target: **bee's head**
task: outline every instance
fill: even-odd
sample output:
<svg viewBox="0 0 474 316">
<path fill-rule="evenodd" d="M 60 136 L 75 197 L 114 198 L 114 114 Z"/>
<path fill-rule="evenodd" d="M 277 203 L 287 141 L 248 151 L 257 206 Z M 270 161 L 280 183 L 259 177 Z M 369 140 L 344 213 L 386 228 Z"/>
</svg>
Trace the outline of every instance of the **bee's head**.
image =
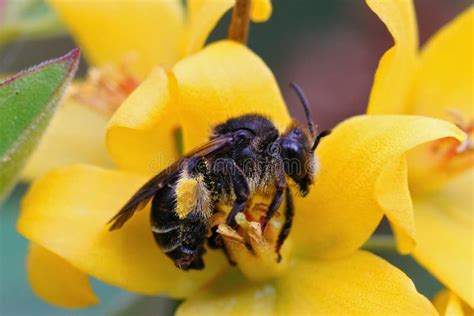
<svg viewBox="0 0 474 316">
<path fill-rule="evenodd" d="M 330 131 L 325 131 L 318 133 L 314 124 L 311 118 L 311 112 L 307 101 L 301 89 L 295 83 L 290 84 L 295 90 L 299 97 L 303 105 L 308 123 L 308 128 L 304 127 L 298 124 L 294 124 L 289 127 L 282 136 L 280 142 L 284 168 L 287 175 L 294 180 L 303 196 L 307 194 L 309 190 L 309 186 L 313 183 L 313 178 L 318 169 L 318 164 L 317 159 L 313 154 L 318 145 L 321 138 L 330 134 Z"/>
</svg>

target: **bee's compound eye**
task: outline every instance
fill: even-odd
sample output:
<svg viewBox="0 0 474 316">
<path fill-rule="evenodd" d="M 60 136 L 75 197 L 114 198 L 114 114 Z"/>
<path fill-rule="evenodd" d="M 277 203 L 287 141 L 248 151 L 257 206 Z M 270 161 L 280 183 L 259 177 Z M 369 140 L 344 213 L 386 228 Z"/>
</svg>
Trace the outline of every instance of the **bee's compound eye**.
<svg viewBox="0 0 474 316">
<path fill-rule="evenodd" d="M 238 140 L 250 139 L 254 137 L 254 134 L 250 131 L 245 129 L 241 129 L 237 131 L 235 135 L 235 138 Z"/>
</svg>

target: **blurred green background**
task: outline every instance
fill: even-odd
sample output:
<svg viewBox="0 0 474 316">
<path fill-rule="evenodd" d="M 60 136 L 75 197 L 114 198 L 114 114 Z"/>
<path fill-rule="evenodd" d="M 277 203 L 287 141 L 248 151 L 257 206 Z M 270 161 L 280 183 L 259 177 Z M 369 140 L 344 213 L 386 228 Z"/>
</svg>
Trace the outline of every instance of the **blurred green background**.
<svg viewBox="0 0 474 316">
<path fill-rule="evenodd" d="M 384 26 L 362 1 L 346 0 L 328 0 L 324 1 L 302 0 L 287 1 L 275 0 L 273 16 L 268 23 L 251 25 L 249 46 L 264 59 L 274 72 L 293 115 L 303 119 L 303 113 L 295 97 L 288 87 L 289 82 L 297 82 L 302 86 L 312 103 L 314 119 L 323 129 L 330 128 L 343 119 L 364 112 L 377 63 L 383 52 L 392 45 L 392 40 Z M 25 259 L 28 243 L 15 231 L 15 224 L 18 213 L 20 200 L 27 188 L 27 184 L 20 184 L 0 208 L 0 315 L 170 315 L 178 303 L 164 298 L 150 297 L 140 297 L 94 281 L 94 287 L 103 303 L 87 310 L 64 310 L 49 306 L 34 295 L 28 284 L 25 268 Z M 0 0 L 0 43 L 10 41 L 0 47 L 0 74 L 13 73 L 45 60 L 62 55 L 76 46 L 71 38 L 40 0 L 26 1 L 12 1 Z M 434 32 L 468 6 L 471 2 L 467 0 L 415 0 L 419 24 L 420 42 L 424 43 Z M 409 257 L 403 257 L 381 250 L 379 254 L 401 268 L 414 280 L 419 291 L 431 298 L 442 286 Z M 225 37 L 229 18 L 228 13 L 213 33 L 209 41 Z M 34 4 L 25 16 L 16 16 L 14 21 L 8 8 L 13 2 L 15 6 L 26 6 Z M 82 60 L 79 75 L 83 76 L 87 70 L 87 64 Z M 378 233 L 388 232 L 386 223 L 382 223 Z M 37 25 L 30 23 L 31 16 Z"/>
</svg>

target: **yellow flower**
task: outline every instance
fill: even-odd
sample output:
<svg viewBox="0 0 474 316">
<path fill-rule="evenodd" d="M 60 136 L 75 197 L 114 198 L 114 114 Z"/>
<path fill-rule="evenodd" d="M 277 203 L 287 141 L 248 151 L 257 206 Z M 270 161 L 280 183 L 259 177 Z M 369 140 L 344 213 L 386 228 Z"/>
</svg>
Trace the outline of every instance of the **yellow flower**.
<svg viewBox="0 0 474 316">
<path fill-rule="evenodd" d="M 170 67 L 180 59 L 199 51 L 204 45 L 208 36 L 219 20 L 234 4 L 236 0 L 188 0 L 186 11 L 181 0 L 129 0 L 113 1 L 49 0 L 50 4 L 66 24 L 85 55 L 89 63 L 95 67 L 86 83 L 76 82 L 60 108 L 46 134 L 23 173 L 23 179 L 31 180 L 54 168 L 80 162 L 110 167 L 112 164 L 103 143 L 107 122 L 111 114 L 136 85 L 154 66 L 161 65 Z M 252 7 L 251 14 L 253 21 L 263 22 L 269 19 L 272 9 L 270 0 L 257 0 Z"/>
<path fill-rule="evenodd" d="M 474 131 L 473 98 L 474 85 L 472 35 L 474 19 L 474 8 L 471 6 L 431 38 L 422 50 L 418 51 L 417 26 L 412 1 L 381 1 L 371 0 L 367 3 L 384 22 L 394 38 L 395 44 L 383 57 L 378 68 L 369 104 L 368 114 L 393 114 L 398 113 L 424 115 L 454 121 L 469 137 L 463 142 L 450 139 L 438 140 L 415 149 L 410 153 L 408 161 L 409 171 L 409 187 L 412 194 L 416 224 L 416 246 L 399 243 L 400 250 L 404 253 L 412 251 L 416 260 L 470 306 L 474 308 L 474 268 L 472 243 L 473 239 L 473 207 L 472 200 L 474 187 L 473 180 L 474 153 L 472 139 Z"/>
<path fill-rule="evenodd" d="M 474 310 L 453 293 L 447 290 L 443 290 L 436 295 L 433 301 L 433 303 L 440 316 L 468 316 L 474 314 Z"/>
<path fill-rule="evenodd" d="M 112 117 L 107 132 L 107 148 L 121 170 L 109 170 L 87 165 L 78 165 L 57 170 L 36 181 L 24 199 L 17 229 L 32 243 L 28 260 L 28 271 L 31 284 L 36 293 L 52 304 L 69 307 L 85 306 L 99 302 L 90 286 L 87 275 L 127 290 L 145 294 L 160 294 L 186 299 L 177 312 L 181 315 L 211 314 L 375 314 L 427 315 L 436 313 L 429 301 L 417 292 L 412 282 L 405 274 L 377 256 L 358 249 L 369 237 L 385 213 L 403 229 L 411 232 L 409 193 L 398 185 L 406 179 L 405 152 L 416 146 L 440 138 L 462 139 L 464 134 L 453 125 L 445 121 L 414 116 L 360 116 L 341 123 L 318 147 L 321 168 L 311 192 L 306 198 L 296 198 L 296 211 L 292 232 L 282 250 L 283 260 L 277 264 L 275 254 L 268 251 L 269 240 L 244 219 L 239 221 L 255 244 L 255 255 L 250 254 L 233 233 L 224 234 L 225 241 L 238 264 L 236 268 L 231 268 L 221 252 L 209 250 L 204 258 L 206 266 L 202 271 L 181 271 L 160 251 L 153 239 L 149 222 L 149 208 L 137 213 L 119 230 L 109 233 L 106 223 L 150 176 L 178 158 L 177 152 L 169 149 L 173 143 L 173 118 L 178 115 L 186 151 L 206 141 L 209 135 L 210 127 L 231 117 L 249 113 L 260 113 L 272 119 L 281 131 L 290 123 L 290 118 L 273 75 L 261 59 L 242 45 L 226 40 L 209 46 L 200 52 L 179 62 L 169 71 L 157 67 L 131 95 Z"/>
</svg>

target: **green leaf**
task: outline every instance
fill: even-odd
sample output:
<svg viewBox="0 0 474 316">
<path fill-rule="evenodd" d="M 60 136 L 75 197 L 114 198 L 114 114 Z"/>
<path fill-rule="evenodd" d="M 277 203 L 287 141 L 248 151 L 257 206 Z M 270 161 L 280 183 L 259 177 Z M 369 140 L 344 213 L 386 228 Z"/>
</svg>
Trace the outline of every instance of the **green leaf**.
<svg viewBox="0 0 474 316">
<path fill-rule="evenodd" d="M 71 80 L 75 73 L 79 60 L 79 49 L 75 49 L 64 56 L 38 65 L 16 75 L 0 83 L 0 201 L 12 187 L 17 176 L 33 151 L 46 128 L 54 112 L 66 86 Z"/>
<path fill-rule="evenodd" d="M 62 34 L 66 33 L 66 29 L 53 10 L 48 6 L 44 0 L 7 0 L 5 1 L 0 1 L 0 45 L 4 45 L 21 37 L 38 38 L 43 38 Z"/>
</svg>

